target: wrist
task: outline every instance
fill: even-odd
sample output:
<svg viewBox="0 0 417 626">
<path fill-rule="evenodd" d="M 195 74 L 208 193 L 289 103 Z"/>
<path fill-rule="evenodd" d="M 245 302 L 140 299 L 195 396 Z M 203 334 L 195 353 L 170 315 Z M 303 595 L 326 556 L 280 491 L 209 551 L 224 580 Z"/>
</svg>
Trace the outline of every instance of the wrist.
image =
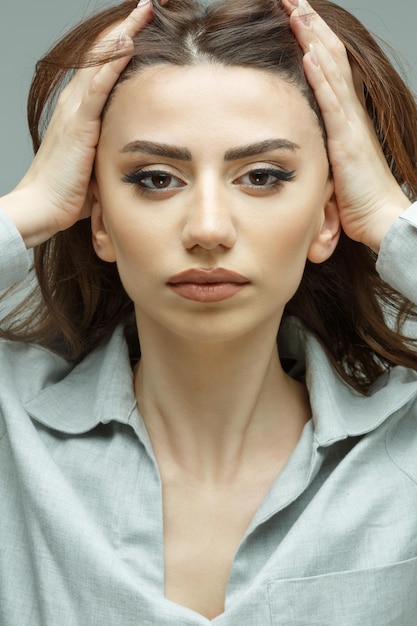
<svg viewBox="0 0 417 626">
<path fill-rule="evenodd" d="M 28 190 L 18 188 L 4 196 L 0 198 L 0 206 L 2 210 L 11 220 L 20 234 L 25 244 L 26 248 L 32 248 L 42 243 L 51 237 L 54 233 L 46 221 L 43 215 L 44 213 L 41 200 L 36 201 L 36 196 Z"/>
<path fill-rule="evenodd" d="M 408 197 L 403 193 L 401 192 L 402 195 L 397 198 L 388 206 L 378 213 L 378 218 L 368 230 L 362 241 L 364 244 L 378 254 L 382 242 L 393 224 L 398 218 L 412 203 Z"/>
</svg>

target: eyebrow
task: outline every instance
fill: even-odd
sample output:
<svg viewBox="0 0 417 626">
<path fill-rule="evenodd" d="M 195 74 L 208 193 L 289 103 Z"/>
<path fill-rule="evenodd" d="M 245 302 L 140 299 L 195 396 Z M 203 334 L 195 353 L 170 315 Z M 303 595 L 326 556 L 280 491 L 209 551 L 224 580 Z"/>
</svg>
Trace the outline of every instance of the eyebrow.
<svg viewBox="0 0 417 626">
<path fill-rule="evenodd" d="M 224 161 L 231 161 L 253 156 L 276 150 L 288 150 L 293 152 L 299 149 L 301 147 L 288 139 L 269 139 L 263 141 L 227 150 L 224 156 Z"/>
<path fill-rule="evenodd" d="M 286 150 L 294 152 L 301 147 L 290 140 L 278 138 L 279 139 L 270 139 L 227 150 L 224 155 L 224 161 L 232 161 L 241 159 L 276 150 Z M 174 146 L 162 143 L 138 140 L 129 143 L 121 149 L 120 153 L 141 153 L 164 157 L 182 161 L 191 161 L 192 157 L 191 153 L 187 148 Z"/>
<path fill-rule="evenodd" d="M 147 141 L 133 141 L 122 148 L 121 153 L 142 153 L 185 161 L 190 161 L 192 158 L 191 152 L 187 148 L 174 146 L 162 143 L 158 143 Z"/>
</svg>

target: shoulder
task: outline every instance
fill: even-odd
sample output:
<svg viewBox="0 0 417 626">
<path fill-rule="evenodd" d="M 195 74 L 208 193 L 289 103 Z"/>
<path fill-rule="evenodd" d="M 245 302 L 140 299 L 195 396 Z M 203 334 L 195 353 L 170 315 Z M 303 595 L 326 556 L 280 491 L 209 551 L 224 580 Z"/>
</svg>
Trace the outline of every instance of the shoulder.
<svg viewBox="0 0 417 626">
<path fill-rule="evenodd" d="M 123 327 L 119 326 L 112 335 L 77 363 L 70 362 L 46 349 L 34 344 L 5 341 L 0 341 L 0 371 L 4 373 L 0 387 L 0 430 L 16 429 L 16 423 L 27 424 L 29 418 L 56 430 L 62 430 L 62 424 L 66 425 L 66 432 L 85 432 L 97 424 L 103 416 L 120 414 L 120 406 L 128 406 L 127 414 L 134 402 L 131 365 Z"/>
<path fill-rule="evenodd" d="M 417 372 L 411 369 L 400 366 L 396 366 L 378 380 L 374 387 L 372 397 L 365 399 L 370 407 L 379 406 L 381 418 L 380 423 L 374 432 L 369 432 L 369 438 L 379 442 L 378 450 L 388 462 L 389 472 L 398 471 L 407 484 L 411 481 L 413 492 L 417 483 Z"/>
<path fill-rule="evenodd" d="M 410 480 L 417 486 L 417 399 L 414 395 L 397 415 L 394 415 L 388 420 L 385 441 L 387 453 L 393 464 Z"/>
<path fill-rule="evenodd" d="M 28 401 L 46 387 L 59 381 L 70 372 L 74 366 L 61 357 L 38 345 L 34 344 L 15 341 L 0 340 L 0 369 L 2 373 L 2 384 L 0 388 L 0 397 L 9 396 L 17 396 L 21 402 Z"/>
</svg>

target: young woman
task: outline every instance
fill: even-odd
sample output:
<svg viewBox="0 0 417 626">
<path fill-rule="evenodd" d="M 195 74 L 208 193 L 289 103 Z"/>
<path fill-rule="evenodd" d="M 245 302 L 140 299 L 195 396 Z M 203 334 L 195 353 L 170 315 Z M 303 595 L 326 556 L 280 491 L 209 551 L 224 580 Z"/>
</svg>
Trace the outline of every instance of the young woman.
<svg viewBox="0 0 417 626">
<path fill-rule="evenodd" d="M 348 12 L 326 1 L 223 0 L 204 9 L 192 0 L 172 0 L 164 7 L 124 2 L 87 20 L 61 41 L 39 64 L 29 99 L 30 126 L 37 155 L 19 187 L 0 200 L 1 287 L 23 282 L 29 269 L 26 248 L 33 248 L 39 287 L 4 319 L 1 344 L 0 433 L 0 621 L 4 626 L 102 624 L 263 625 L 410 625 L 415 623 L 417 570 L 417 357 L 402 328 L 417 298 L 413 254 L 416 245 L 417 119 L 414 99 L 367 31 Z M 61 91 L 50 121 L 47 110 Z"/>
</svg>

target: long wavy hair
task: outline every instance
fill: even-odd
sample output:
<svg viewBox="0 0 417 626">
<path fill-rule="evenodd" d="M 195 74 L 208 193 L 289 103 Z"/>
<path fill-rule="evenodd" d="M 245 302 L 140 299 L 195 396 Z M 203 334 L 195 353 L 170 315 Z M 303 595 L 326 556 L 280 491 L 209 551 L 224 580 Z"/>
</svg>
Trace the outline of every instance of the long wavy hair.
<svg viewBox="0 0 417 626">
<path fill-rule="evenodd" d="M 417 370 L 417 357 L 413 349 L 413 341 L 402 333 L 404 321 L 414 313 L 413 305 L 380 279 L 375 269 L 376 254 L 364 246 L 349 239 L 342 233 L 337 249 L 330 259 L 318 266 L 307 261 L 301 283 L 295 295 L 287 305 L 285 315 L 295 315 L 320 339 L 340 376 L 361 393 L 366 393 L 373 381 L 384 371 L 397 363 Z M 289 19 L 280 2 L 272 0 L 222 0 L 204 7 L 195 0 L 172 0 L 164 7 L 154 4 L 155 17 L 135 39 L 135 54 L 118 82 L 126 81 L 145 67 L 163 63 L 183 66 L 209 62 L 232 66 L 241 66 L 270 71 L 299 87 L 322 123 L 315 99 L 304 77 L 301 50 L 289 27 Z M 111 333 L 118 324 L 132 319 L 133 306 L 122 285 L 115 265 L 101 261 L 93 251 L 89 220 L 83 220 L 39 246 L 34 252 L 34 264 L 39 286 L 8 318 L 2 337 L 41 344 L 70 360 L 80 360 Z M 384 53 L 365 27 L 344 9 L 326 0 L 311 0 L 312 4 L 344 43 L 350 59 L 363 83 L 364 101 L 391 171 L 413 201 L 417 195 L 417 109 L 413 96 Z M 56 98 L 75 69 L 109 60 L 111 56 L 90 53 L 99 35 L 112 24 L 124 19 L 136 4 L 136 0 L 128 0 L 88 18 L 68 33 L 37 65 L 28 100 L 28 120 L 35 153 L 39 147 Z"/>
</svg>

